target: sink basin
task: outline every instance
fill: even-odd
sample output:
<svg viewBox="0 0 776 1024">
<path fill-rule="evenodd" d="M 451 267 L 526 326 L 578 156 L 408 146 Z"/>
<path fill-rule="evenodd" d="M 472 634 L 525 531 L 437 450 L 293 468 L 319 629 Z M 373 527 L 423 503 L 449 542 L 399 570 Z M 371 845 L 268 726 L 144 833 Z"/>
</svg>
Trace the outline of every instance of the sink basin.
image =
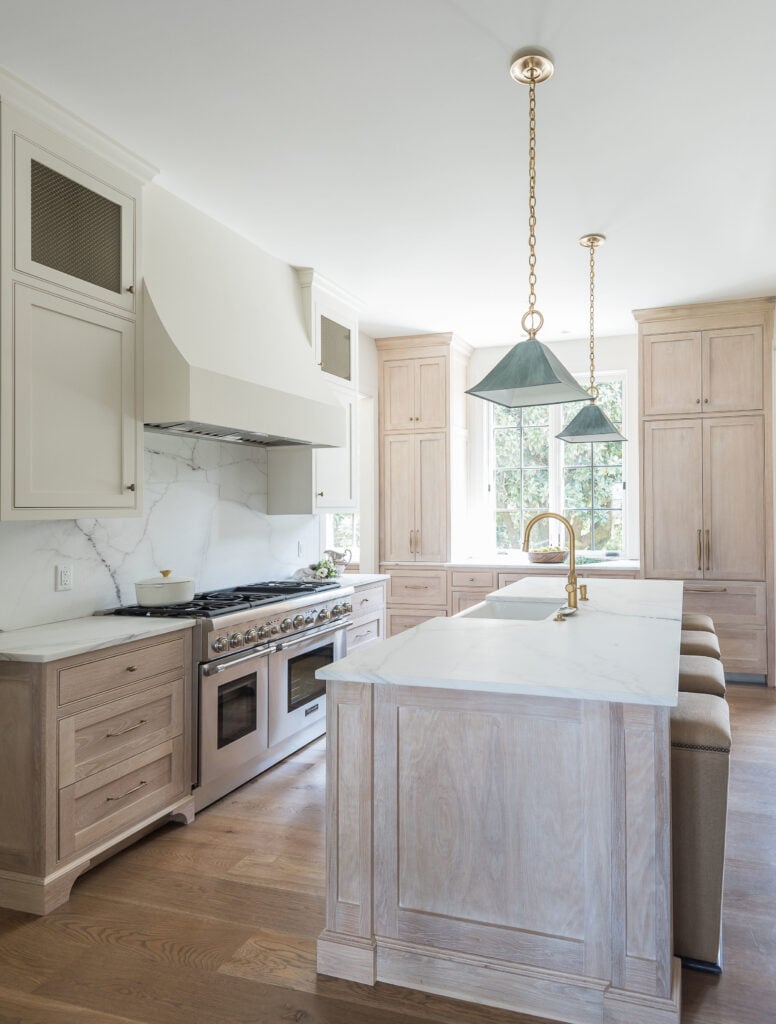
<svg viewBox="0 0 776 1024">
<path fill-rule="evenodd" d="M 507 620 L 541 621 L 554 616 L 563 605 L 563 600 L 558 598 L 527 598 L 513 598 L 509 600 L 485 601 L 462 612 L 461 616 Z"/>
</svg>

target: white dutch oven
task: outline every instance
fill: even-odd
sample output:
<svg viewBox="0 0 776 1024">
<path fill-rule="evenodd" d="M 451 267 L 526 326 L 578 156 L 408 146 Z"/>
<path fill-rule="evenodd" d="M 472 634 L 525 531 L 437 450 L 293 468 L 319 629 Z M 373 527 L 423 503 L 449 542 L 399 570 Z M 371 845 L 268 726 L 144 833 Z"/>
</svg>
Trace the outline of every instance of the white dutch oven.
<svg viewBox="0 0 776 1024">
<path fill-rule="evenodd" d="M 139 605 L 147 607 L 156 607 L 168 605 L 189 603 L 194 598 L 195 586 L 193 578 L 187 577 L 175 577 L 171 575 L 171 570 L 160 570 L 160 577 L 154 577 L 135 582 L 136 600 Z"/>
</svg>

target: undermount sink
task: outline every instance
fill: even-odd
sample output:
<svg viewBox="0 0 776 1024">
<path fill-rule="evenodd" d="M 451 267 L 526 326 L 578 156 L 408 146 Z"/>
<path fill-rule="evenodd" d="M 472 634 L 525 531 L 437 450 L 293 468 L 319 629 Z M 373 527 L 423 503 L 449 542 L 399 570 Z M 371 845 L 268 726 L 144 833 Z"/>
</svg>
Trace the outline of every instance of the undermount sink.
<svg viewBox="0 0 776 1024">
<path fill-rule="evenodd" d="M 564 606 L 563 598 L 516 597 L 508 600 L 485 601 L 462 612 L 461 616 L 507 620 L 541 621 L 554 616 Z"/>
</svg>

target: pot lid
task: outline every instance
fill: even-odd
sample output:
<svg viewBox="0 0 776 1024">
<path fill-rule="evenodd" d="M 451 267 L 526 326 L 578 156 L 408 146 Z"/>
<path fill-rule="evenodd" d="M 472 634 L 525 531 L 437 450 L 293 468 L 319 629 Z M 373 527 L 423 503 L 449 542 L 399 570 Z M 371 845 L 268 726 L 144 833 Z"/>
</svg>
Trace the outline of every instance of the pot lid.
<svg viewBox="0 0 776 1024">
<path fill-rule="evenodd" d="M 160 576 L 152 577 L 137 581 L 135 585 L 147 586 L 164 587 L 168 585 L 182 583 L 193 583 L 194 579 L 190 577 L 172 575 L 172 570 L 167 569 L 165 570 L 160 570 Z"/>
</svg>

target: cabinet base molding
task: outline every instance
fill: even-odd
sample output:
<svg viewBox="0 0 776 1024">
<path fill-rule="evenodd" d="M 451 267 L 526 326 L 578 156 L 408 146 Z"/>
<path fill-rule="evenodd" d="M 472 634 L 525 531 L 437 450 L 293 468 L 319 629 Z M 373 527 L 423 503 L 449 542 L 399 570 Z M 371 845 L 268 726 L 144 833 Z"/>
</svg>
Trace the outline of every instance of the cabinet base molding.
<svg viewBox="0 0 776 1024">
<path fill-rule="evenodd" d="M 0 871 L 0 907 L 41 916 L 46 915 L 69 900 L 72 887 L 78 877 L 111 855 L 132 844 L 144 835 L 170 820 L 190 824 L 194 819 L 194 797 L 188 796 L 170 807 L 112 838 L 75 861 L 64 866 L 44 877 L 29 876 L 8 871 Z"/>
<path fill-rule="evenodd" d="M 328 931 L 323 931 L 317 941 L 317 973 L 328 975 L 363 984 L 374 985 L 377 980 L 376 957 L 376 944 L 373 940 L 349 936 L 340 936 Z"/>
<path fill-rule="evenodd" d="M 547 1017 L 572 1024 L 678 1024 L 680 1017 L 681 970 L 679 959 L 673 961 L 671 998 L 662 999 L 614 989 L 605 982 L 556 971 L 520 967 L 486 958 L 378 937 L 376 942 L 326 931 L 319 937 L 317 947 L 317 972 L 371 985 L 378 981 L 526 1014 Z"/>
</svg>

